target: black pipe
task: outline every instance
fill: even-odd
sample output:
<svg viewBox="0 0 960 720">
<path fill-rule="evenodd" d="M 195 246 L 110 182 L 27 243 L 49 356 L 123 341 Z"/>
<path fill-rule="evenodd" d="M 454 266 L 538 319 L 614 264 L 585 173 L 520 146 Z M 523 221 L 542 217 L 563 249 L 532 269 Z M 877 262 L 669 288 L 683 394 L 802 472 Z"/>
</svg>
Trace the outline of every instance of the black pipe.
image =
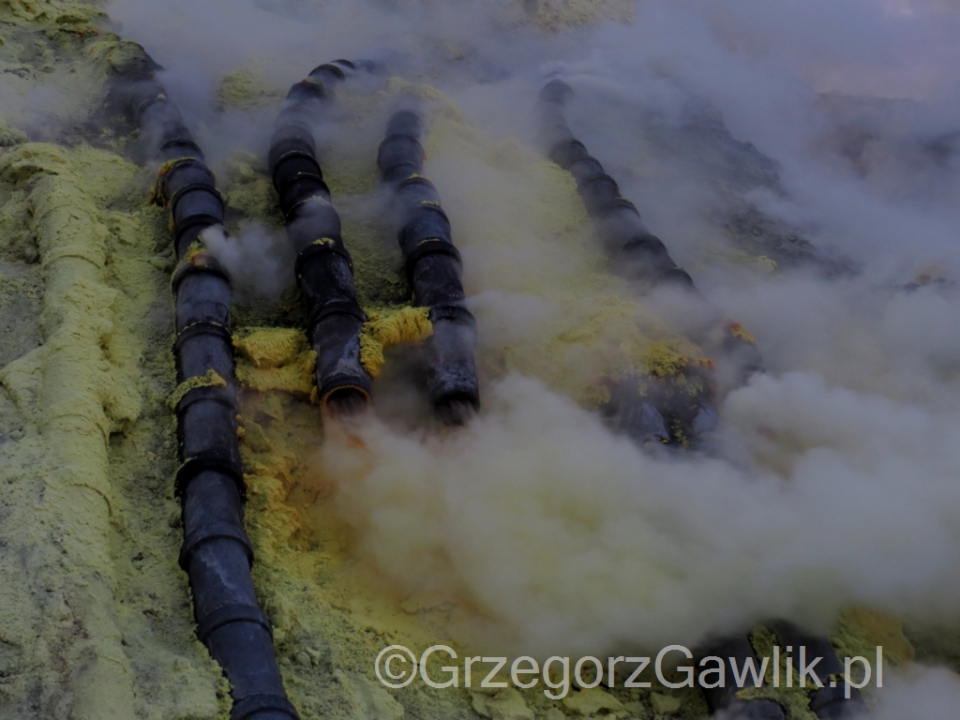
<svg viewBox="0 0 960 720">
<path fill-rule="evenodd" d="M 549 158 L 572 174 L 577 182 L 578 191 L 610 254 L 617 272 L 629 278 L 640 280 L 649 285 L 672 284 L 697 293 L 690 275 L 674 262 L 662 241 L 647 230 L 635 205 L 621 195 L 618 184 L 603 168 L 600 162 L 589 154 L 582 142 L 575 139 L 566 121 L 564 109 L 565 102 L 572 94 L 571 88 L 561 80 L 555 79 L 547 83 L 540 92 L 539 103 L 541 130 L 547 143 Z"/>
<path fill-rule="evenodd" d="M 734 680 L 733 662 L 737 663 L 738 668 L 743 669 L 747 660 L 751 660 L 759 672 L 760 664 L 746 635 L 727 639 L 697 653 L 699 659 L 710 656 L 720 657 L 724 665 L 724 685 L 714 688 L 703 688 L 703 693 L 709 709 L 712 713 L 725 712 L 726 716 L 740 720 L 784 720 L 785 716 L 783 708 L 771 699 L 758 699 L 744 700 L 736 696 L 740 688 Z"/>
<path fill-rule="evenodd" d="M 371 380 L 360 360 L 360 334 L 366 317 L 359 304 L 354 283 L 351 258 L 343 242 L 339 215 L 334 208 L 316 156 L 316 147 L 311 125 L 321 114 L 328 99 L 322 81 L 330 84 L 345 79 L 344 68 L 351 70 L 356 66 L 349 61 L 341 60 L 315 68 L 308 78 L 292 86 L 277 119 L 269 150 L 269 166 L 285 218 L 288 238 L 297 253 L 296 276 L 308 310 L 307 335 L 317 353 L 316 376 L 320 406 L 332 412 L 353 412 L 366 407 L 370 400 Z"/>
<path fill-rule="evenodd" d="M 178 383 L 189 388 L 176 405 L 180 463 L 175 486 L 182 505 L 184 536 L 179 565 L 188 573 L 193 596 L 198 636 L 223 669 L 232 687 L 231 720 L 300 720 L 286 695 L 276 660 L 270 623 L 258 605 L 251 576 L 252 548 L 243 524 L 244 482 L 237 435 L 238 406 L 230 325 L 231 287 L 227 273 L 203 247 L 201 233 L 209 227 L 222 225 L 225 207 L 203 155 L 183 123 L 182 115 L 153 76 L 156 65 L 144 57 L 131 73 L 121 73 L 111 91 L 111 103 L 121 105 L 140 129 L 140 143 L 149 158 L 163 163 L 156 190 L 157 199 L 171 208 L 178 265 L 172 281 L 176 299 L 176 340 L 174 346 Z"/>
<path fill-rule="evenodd" d="M 816 658 L 822 658 L 811 671 L 817 678 L 822 687 L 816 687 L 812 680 L 808 680 L 814 686 L 809 690 L 810 708 L 821 720 L 840 720 L 862 711 L 865 707 L 862 695 L 856 688 L 850 688 L 850 698 L 845 697 L 846 690 L 844 681 L 831 680 L 831 678 L 843 678 L 844 671 L 830 640 L 808 635 L 795 625 L 784 620 L 771 625 L 782 646 L 796 658 L 800 657 L 801 647 L 804 652 L 804 662 L 811 663 Z"/>
<path fill-rule="evenodd" d="M 718 345 L 723 352 L 737 361 L 741 381 L 763 367 L 755 344 L 747 340 L 739 325 L 720 321 L 722 313 L 697 290 L 690 275 L 674 262 L 662 241 L 647 230 L 635 205 L 621 195 L 619 186 L 597 159 L 590 155 L 583 143 L 575 138 L 566 120 L 565 105 L 574 92 L 563 80 L 553 79 L 542 88 L 537 102 L 541 134 L 547 145 L 549 158 L 571 173 L 577 182 L 578 191 L 611 257 L 614 270 L 628 278 L 638 280 L 646 287 L 669 285 L 686 289 L 703 305 L 706 318 L 701 334 L 707 342 Z M 715 330 L 721 329 L 719 341 Z"/>
<path fill-rule="evenodd" d="M 383 184 L 392 190 L 391 216 L 405 260 L 406 271 L 418 305 L 429 308 L 429 316 L 433 326 L 433 334 L 428 343 L 427 385 L 431 401 L 439 417 L 449 424 L 460 424 L 479 407 L 479 394 L 475 363 L 476 321 L 466 306 L 461 280 L 462 264 L 460 255 L 453 243 L 449 219 L 441 207 L 439 194 L 431 181 L 422 175 L 424 151 L 420 143 L 422 120 L 419 112 L 407 109 L 394 113 L 388 121 L 385 138 L 379 146 L 377 161 Z"/>
</svg>

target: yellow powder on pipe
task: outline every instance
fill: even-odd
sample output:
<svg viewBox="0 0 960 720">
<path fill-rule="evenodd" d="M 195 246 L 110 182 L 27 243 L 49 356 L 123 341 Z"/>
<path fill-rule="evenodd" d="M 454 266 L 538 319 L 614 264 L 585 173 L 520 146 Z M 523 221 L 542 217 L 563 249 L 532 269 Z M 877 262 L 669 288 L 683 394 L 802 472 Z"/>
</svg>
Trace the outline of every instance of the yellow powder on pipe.
<svg viewBox="0 0 960 720">
<path fill-rule="evenodd" d="M 210 368 L 204 375 L 189 378 L 178 386 L 171 395 L 168 401 L 168 405 L 174 410 L 187 393 L 194 389 L 202 387 L 227 387 L 227 382 L 214 370 Z"/>
<path fill-rule="evenodd" d="M 729 327 L 729 332 L 731 336 L 738 338 L 750 344 L 756 344 L 755 337 L 738 323 L 732 323 Z"/>
<path fill-rule="evenodd" d="M 249 328 L 242 334 L 234 334 L 233 339 L 234 347 L 241 356 L 253 363 L 256 368 L 277 368 L 288 364 L 307 348 L 307 339 L 302 331 L 290 328 Z"/>
<path fill-rule="evenodd" d="M 238 354 L 237 377 L 242 386 L 262 392 L 279 390 L 305 398 L 310 397 L 315 385 L 316 352 L 308 347 L 307 339 L 301 330 L 290 328 L 250 328 L 234 335 L 233 342 Z"/>
<path fill-rule="evenodd" d="M 360 359 L 364 367 L 372 377 L 378 377 L 385 360 L 383 352 L 386 347 L 402 343 L 416 343 L 432 336 L 432 325 L 429 319 L 429 309 L 422 307 L 403 307 L 394 310 L 384 309 L 368 312 L 368 321 L 364 323 L 360 341 L 361 346 Z"/>
<path fill-rule="evenodd" d="M 150 202 L 165 207 L 169 199 L 165 195 L 163 188 L 163 183 L 167 174 L 177 165 L 195 159 L 191 156 L 185 156 L 167 161 L 161 165 L 157 172 L 157 176 L 151 191 L 150 198 Z"/>
</svg>

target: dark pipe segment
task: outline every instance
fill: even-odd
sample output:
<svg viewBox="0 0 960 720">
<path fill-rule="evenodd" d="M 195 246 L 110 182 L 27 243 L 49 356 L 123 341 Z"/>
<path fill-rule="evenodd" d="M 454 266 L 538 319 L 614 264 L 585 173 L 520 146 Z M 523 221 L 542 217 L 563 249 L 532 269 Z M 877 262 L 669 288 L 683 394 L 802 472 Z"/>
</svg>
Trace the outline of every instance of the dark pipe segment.
<svg viewBox="0 0 960 720">
<path fill-rule="evenodd" d="M 698 661 L 710 656 L 719 657 L 723 661 L 725 683 L 719 687 L 702 689 L 711 714 L 725 711 L 725 716 L 739 720 L 786 720 L 783 708 L 773 700 L 765 699 L 744 700 L 737 697 L 737 692 L 741 689 L 734 680 L 733 663 L 742 671 L 745 663 L 752 659 L 755 667 L 759 673 L 760 666 L 749 640 L 745 635 L 721 641 L 698 652 Z M 746 676 L 746 683 L 752 682 L 752 674 Z"/>
<path fill-rule="evenodd" d="M 796 660 L 793 665 L 798 668 L 801 662 L 809 664 L 822 657 L 811 671 L 816 677 L 822 687 L 815 687 L 815 683 L 807 677 L 805 684 L 814 685 L 809 692 L 811 710 L 822 720 L 840 720 L 851 717 L 864 710 L 865 706 L 861 692 L 855 688 L 850 689 L 850 698 L 845 698 L 845 689 L 843 681 L 835 681 L 835 687 L 831 687 L 831 678 L 843 678 L 843 668 L 829 639 L 808 635 L 795 625 L 784 621 L 771 624 L 771 628 L 777 636 L 780 643 Z M 801 648 L 803 653 L 801 660 Z"/>
<path fill-rule="evenodd" d="M 406 271 L 418 305 L 428 308 L 434 332 L 428 343 L 428 391 L 437 416 L 447 424 L 462 424 L 480 405 L 474 353 L 476 338 L 475 318 L 466 307 L 461 278 L 462 265 L 460 255 L 453 243 L 449 219 L 441 207 L 439 194 L 431 181 L 422 175 L 424 151 L 420 143 L 422 120 L 418 111 L 402 110 L 393 114 L 387 123 L 386 136 L 379 147 L 377 160 L 383 184 L 392 190 L 391 217 L 405 261 Z"/>
<path fill-rule="evenodd" d="M 696 292 L 691 277 L 673 261 L 662 241 L 647 230 L 636 207 L 621 195 L 618 184 L 604 169 L 600 162 L 589 154 L 582 142 L 575 139 L 566 121 L 564 104 L 573 92 L 564 81 L 553 79 L 541 89 L 538 105 L 542 133 L 548 145 L 549 158 L 571 173 L 577 182 L 578 191 L 606 246 L 618 273 L 653 286 L 665 283 L 674 284 Z"/>
<path fill-rule="evenodd" d="M 366 407 L 370 399 L 371 379 L 360 361 L 360 334 L 366 317 L 359 304 L 354 283 L 351 258 L 343 243 L 339 216 L 333 205 L 316 156 L 316 146 L 310 124 L 321 116 L 328 99 L 322 81 L 331 84 L 343 80 L 355 66 L 347 60 L 315 67 L 308 78 L 292 86 L 276 121 L 269 151 L 269 166 L 286 221 L 288 239 L 297 253 L 296 277 L 308 311 L 307 336 L 317 353 L 316 376 L 320 406 L 335 413 L 356 411 Z"/>
<path fill-rule="evenodd" d="M 223 669 L 232 687 L 233 706 L 230 720 L 299 720 L 299 716 L 287 698 L 276 661 L 270 623 L 258 605 L 251 576 L 253 552 L 243 524 L 244 484 L 237 435 L 237 402 L 230 326 L 231 286 L 226 272 L 202 246 L 201 231 L 224 222 L 224 204 L 202 153 L 184 125 L 181 114 L 152 75 L 155 65 L 150 61 L 139 66 L 142 72 L 130 75 L 118 74 L 110 96 L 140 128 L 140 143 L 147 156 L 162 164 L 156 190 L 157 199 L 171 208 L 178 265 L 172 281 L 176 299 L 176 339 L 174 347 L 179 384 L 199 380 L 176 404 L 180 465 L 176 478 L 176 491 L 182 505 L 184 537 L 179 565 L 188 573 L 193 596 L 198 636 Z M 214 371 L 226 384 L 208 381 Z"/>
</svg>

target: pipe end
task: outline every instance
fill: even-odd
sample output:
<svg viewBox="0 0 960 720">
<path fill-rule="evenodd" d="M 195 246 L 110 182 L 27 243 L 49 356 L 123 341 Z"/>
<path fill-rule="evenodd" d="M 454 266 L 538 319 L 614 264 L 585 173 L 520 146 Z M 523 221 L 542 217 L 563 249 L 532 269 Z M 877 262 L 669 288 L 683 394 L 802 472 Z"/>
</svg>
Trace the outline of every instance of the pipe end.
<svg viewBox="0 0 960 720">
<path fill-rule="evenodd" d="M 440 398 L 434 404 L 434 411 L 438 422 L 449 427 L 460 427 L 465 425 L 479 412 L 479 403 L 475 395 L 468 393 L 455 393 Z"/>
<path fill-rule="evenodd" d="M 328 415 L 335 418 L 358 416 L 367 409 L 371 402 L 370 393 L 366 389 L 352 385 L 345 385 L 331 389 L 320 399 L 321 410 Z"/>
<path fill-rule="evenodd" d="M 539 96 L 540 102 L 563 104 L 573 96 L 573 90 L 567 83 L 557 78 L 554 78 L 544 85 L 540 92 Z"/>
</svg>

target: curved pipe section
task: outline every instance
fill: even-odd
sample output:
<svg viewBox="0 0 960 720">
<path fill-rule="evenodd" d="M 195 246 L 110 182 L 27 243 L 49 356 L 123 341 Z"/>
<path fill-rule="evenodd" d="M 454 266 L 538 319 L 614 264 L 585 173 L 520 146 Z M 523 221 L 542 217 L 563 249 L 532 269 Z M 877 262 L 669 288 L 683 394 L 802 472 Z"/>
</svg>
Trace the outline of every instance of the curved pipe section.
<svg viewBox="0 0 960 720">
<path fill-rule="evenodd" d="M 475 362 L 476 322 L 471 312 L 467 309 L 461 280 L 462 264 L 459 253 L 453 244 L 449 219 L 441 207 L 439 194 L 432 182 L 422 175 L 424 150 L 421 144 L 422 118 L 417 111 L 406 109 L 394 113 L 388 121 L 385 138 L 380 145 L 377 160 L 382 182 L 392 193 L 391 217 L 405 261 L 406 272 L 418 305 L 428 308 L 434 332 L 428 343 L 428 393 L 439 418 L 449 424 L 462 424 L 479 406 L 479 393 Z"/>
<path fill-rule="evenodd" d="M 251 576 L 253 552 L 243 524 L 244 483 L 237 436 L 237 401 L 230 325 L 231 287 L 227 274 L 202 246 L 201 231 L 224 222 L 224 204 L 202 152 L 184 125 L 179 110 L 167 98 L 162 86 L 153 78 L 153 67 L 138 77 L 123 77 L 113 93 L 140 128 L 142 143 L 150 157 L 162 163 L 155 197 L 171 208 L 178 264 L 172 281 L 176 299 L 176 339 L 174 349 L 181 396 L 176 406 L 180 462 L 175 488 L 182 504 L 184 535 L 179 564 L 188 574 L 193 595 L 198 637 L 222 667 L 232 687 L 233 706 L 230 720 L 300 720 L 296 711 L 287 698 L 275 657 L 270 623 L 258 605 Z"/>
<path fill-rule="evenodd" d="M 316 375 L 319 401 L 322 407 L 333 412 L 354 411 L 367 407 L 371 393 L 371 379 L 360 362 L 360 334 L 366 317 L 359 304 L 354 283 L 351 258 L 343 243 L 340 218 L 333 205 L 316 156 L 316 146 L 310 123 L 322 113 L 327 99 L 322 82 L 332 83 L 345 79 L 344 67 L 354 69 L 354 65 L 347 60 L 314 68 L 308 78 L 292 86 L 277 119 L 269 150 L 269 166 L 285 219 L 288 238 L 297 253 L 296 276 L 308 313 L 306 333 L 317 354 Z"/>
</svg>

